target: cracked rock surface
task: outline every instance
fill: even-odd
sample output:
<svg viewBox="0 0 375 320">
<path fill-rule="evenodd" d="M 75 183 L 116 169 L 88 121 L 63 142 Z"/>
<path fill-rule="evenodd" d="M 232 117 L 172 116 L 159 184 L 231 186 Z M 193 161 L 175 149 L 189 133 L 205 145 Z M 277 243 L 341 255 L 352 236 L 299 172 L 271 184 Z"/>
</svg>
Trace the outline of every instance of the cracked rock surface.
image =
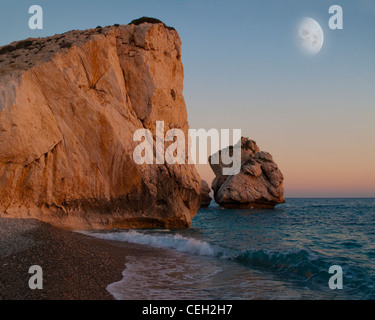
<svg viewBox="0 0 375 320">
<path fill-rule="evenodd" d="M 200 205 L 201 180 L 193 165 L 137 165 L 133 159 L 134 148 L 142 142 L 133 141 L 134 131 L 143 128 L 148 129 L 153 133 L 155 150 L 155 121 L 165 121 L 165 131 L 174 128 L 181 129 L 187 137 L 188 124 L 186 108 L 183 95 L 183 66 L 181 60 L 181 42 L 177 32 L 167 28 L 162 24 L 144 23 L 138 26 L 129 25 L 68 32 L 62 35 L 21 41 L 0 48 L 0 216 L 5 217 L 34 218 L 68 229 L 140 228 L 147 227 L 189 227 Z"/>
</svg>

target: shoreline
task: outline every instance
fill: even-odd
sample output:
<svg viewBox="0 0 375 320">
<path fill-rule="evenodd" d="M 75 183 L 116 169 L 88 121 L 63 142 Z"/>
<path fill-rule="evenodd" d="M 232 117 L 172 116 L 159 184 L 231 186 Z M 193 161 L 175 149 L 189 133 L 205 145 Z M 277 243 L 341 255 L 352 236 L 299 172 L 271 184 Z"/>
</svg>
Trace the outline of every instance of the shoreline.
<svg viewBox="0 0 375 320">
<path fill-rule="evenodd" d="M 122 279 L 122 274 L 125 269 L 126 258 L 130 250 L 124 245 L 115 241 L 101 240 L 71 231 L 66 231 L 36 220 L 0 218 L 0 288 L 0 300 L 114 300 L 114 298 L 106 289 L 108 285 Z M 31 290 L 28 285 L 29 280 L 32 275 L 28 273 L 29 267 L 33 265 L 40 265 L 43 270 L 43 290 Z"/>
</svg>

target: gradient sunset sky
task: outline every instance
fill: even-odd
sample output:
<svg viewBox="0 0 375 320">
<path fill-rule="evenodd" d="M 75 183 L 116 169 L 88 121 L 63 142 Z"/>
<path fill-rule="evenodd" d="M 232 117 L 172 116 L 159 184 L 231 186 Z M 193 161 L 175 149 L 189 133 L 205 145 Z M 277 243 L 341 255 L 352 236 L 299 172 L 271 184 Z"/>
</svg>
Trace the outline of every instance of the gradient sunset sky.
<svg viewBox="0 0 375 320">
<path fill-rule="evenodd" d="M 47 36 L 75 29 L 94 28 L 99 25 L 128 24 L 131 20 L 144 16 L 155 17 L 176 28 L 182 40 L 182 55 L 185 71 L 184 94 L 187 105 L 190 128 L 242 129 L 242 134 L 256 141 L 261 149 L 271 153 L 285 176 L 286 197 L 375 197 L 375 0 L 285 0 L 222 0 L 109 0 L 38 0 L 30 1 L 18 0 L 14 1 L 3 1 L 0 22 L 1 33 L 0 45 L 30 37 Z M 294 43 L 294 31 L 299 20 L 305 16 L 313 18 L 319 22 L 324 32 L 325 40 L 321 52 L 315 57 L 304 56 Z M 28 26 L 28 7 L 35 4 L 42 6 L 44 13 L 44 29 L 40 31 L 30 30 Z M 344 12 L 344 30 L 332 30 L 328 28 L 329 7 L 335 4 L 341 5 Z M 207 165 L 198 168 L 203 178 L 211 182 L 213 174 Z"/>
</svg>

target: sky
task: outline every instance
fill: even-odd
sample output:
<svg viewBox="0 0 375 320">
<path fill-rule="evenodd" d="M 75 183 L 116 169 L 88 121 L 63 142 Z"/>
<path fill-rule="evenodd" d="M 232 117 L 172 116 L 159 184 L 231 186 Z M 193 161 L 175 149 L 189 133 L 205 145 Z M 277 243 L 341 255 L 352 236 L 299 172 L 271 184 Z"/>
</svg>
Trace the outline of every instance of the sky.
<svg viewBox="0 0 375 320">
<path fill-rule="evenodd" d="M 285 197 L 375 197 L 375 0 L 186 0 L 108 0 L 56 0 L 10 1 L 0 0 L 1 8 L 0 17 L 0 45 L 30 37 L 42 37 L 77 29 L 94 28 L 99 25 L 127 24 L 133 19 L 145 16 L 155 17 L 176 28 L 182 40 L 182 59 L 185 71 L 184 92 L 191 128 L 242 129 L 242 135 L 255 140 L 261 149 L 271 153 L 285 177 Z M 295 42 L 294 34 L 297 23 L 303 17 L 311 17 L 321 25 L 325 38 L 322 50 L 315 57 L 309 57 L 301 53 Z M 37 4 L 44 9 L 44 30 L 31 30 L 28 26 L 28 7 Z M 335 4 L 343 7 L 344 30 L 331 30 L 328 26 L 330 6 Z M 201 176 L 210 183 L 214 176 L 208 165 L 198 167 Z"/>
</svg>

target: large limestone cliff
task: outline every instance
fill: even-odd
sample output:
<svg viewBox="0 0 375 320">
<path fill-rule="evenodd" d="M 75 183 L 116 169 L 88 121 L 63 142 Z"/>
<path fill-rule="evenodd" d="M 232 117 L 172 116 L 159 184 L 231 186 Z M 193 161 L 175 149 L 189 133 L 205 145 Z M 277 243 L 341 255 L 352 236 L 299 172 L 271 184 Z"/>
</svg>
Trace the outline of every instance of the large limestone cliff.
<svg viewBox="0 0 375 320">
<path fill-rule="evenodd" d="M 165 121 L 165 131 L 172 128 L 182 129 L 187 137 L 188 124 L 186 108 L 183 96 L 183 66 L 181 60 L 181 43 L 177 31 L 160 24 L 144 24 L 101 28 L 72 32 L 41 39 L 30 39 L 0 48 L 0 216 L 6 217 L 34 218 L 70 229 L 92 229 L 146 227 L 188 227 L 199 208 L 201 181 L 193 165 L 137 165 L 133 159 L 134 148 L 141 143 L 132 141 L 135 130 L 142 128 L 150 129 L 155 137 L 155 121 Z"/>
</svg>

